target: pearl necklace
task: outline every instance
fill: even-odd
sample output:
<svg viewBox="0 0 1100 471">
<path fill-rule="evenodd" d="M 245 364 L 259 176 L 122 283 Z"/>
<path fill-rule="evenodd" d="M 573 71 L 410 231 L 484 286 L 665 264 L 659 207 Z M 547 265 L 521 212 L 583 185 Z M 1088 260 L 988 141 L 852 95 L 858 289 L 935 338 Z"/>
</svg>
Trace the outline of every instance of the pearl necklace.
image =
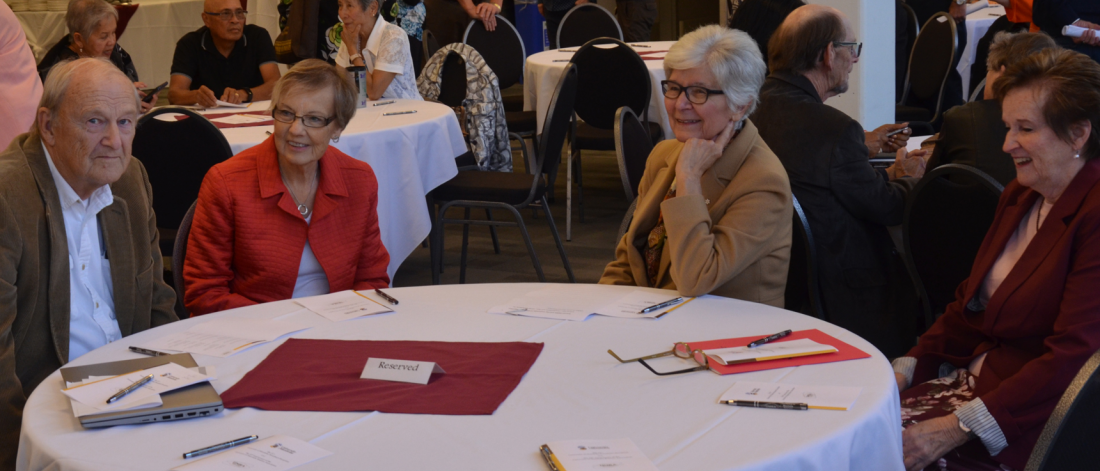
<svg viewBox="0 0 1100 471">
<path fill-rule="evenodd" d="M 286 179 L 285 176 L 281 176 L 284 183 L 298 210 L 303 218 L 308 218 L 312 210 L 304 204 L 300 202 L 294 193 Z M 316 188 L 318 178 L 314 178 L 309 191 L 307 194 L 312 193 Z"/>
</svg>

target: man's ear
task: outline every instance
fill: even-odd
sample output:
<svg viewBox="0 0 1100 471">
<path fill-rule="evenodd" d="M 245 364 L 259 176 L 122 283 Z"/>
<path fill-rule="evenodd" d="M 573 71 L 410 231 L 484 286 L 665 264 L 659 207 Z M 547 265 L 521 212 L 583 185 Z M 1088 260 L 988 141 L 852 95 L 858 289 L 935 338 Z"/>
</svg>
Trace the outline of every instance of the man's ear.
<svg viewBox="0 0 1100 471">
<path fill-rule="evenodd" d="M 42 140 L 45 143 L 49 146 L 54 146 L 56 142 L 56 136 L 54 132 L 55 123 L 49 109 L 42 107 L 37 110 L 35 124 L 37 127 Z"/>
<path fill-rule="evenodd" d="M 825 66 L 825 71 L 831 71 L 836 57 L 836 49 L 831 41 L 822 52 L 822 61 Z"/>
</svg>

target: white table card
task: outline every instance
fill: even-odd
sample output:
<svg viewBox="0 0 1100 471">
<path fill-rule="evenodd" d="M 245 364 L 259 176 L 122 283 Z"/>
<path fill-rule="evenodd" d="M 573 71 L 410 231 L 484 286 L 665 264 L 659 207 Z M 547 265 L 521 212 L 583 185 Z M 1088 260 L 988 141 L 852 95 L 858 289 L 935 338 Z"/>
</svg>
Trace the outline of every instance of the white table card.
<svg viewBox="0 0 1100 471">
<path fill-rule="evenodd" d="M 652 463 L 628 437 L 627 439 L 598 440 L 571 440 L 548 442 L 547 446 L 550 450 L 552 459 L 556 459 L 563 469 L 569 471 L 603 471 L 611 469 L 626 471 L 659 471 Z"/>
<path fill-rule="evenodd" d="M 270 471 L 284 471 L 332 455 L 333 453 L 296 438 L 283 435 L 277 435 L 241 446 L 172 468 L 173 471 L 208 471 L 252 469 Z"/>
<path fill-rule="evenodd" d="M 353 290 L 347 290 L 329 294 L 295 299 L 296 303 L 332 321 L 339 321 L 381 313 L 393 312 L 392 310 Z"/>
<path fill-rule="evenodd" d="M 369 358 L 361 375 L 361 379 L 371 379 L 422 384 L 427 384 L 432 373 L 436 373 L 445 374 L 445 372 L 437 363 L 377 358 Z"/>
<path fill-rule="evenodd" d="M 719 402 L 730 400 L 768 402 L 787 404 L 805 403 L 811 409 L 840 410 L 848 410 L 854 403 L 862 391 L 860 387 L 837 387 L 738 381 L 720 397 Z"/>
</svg>

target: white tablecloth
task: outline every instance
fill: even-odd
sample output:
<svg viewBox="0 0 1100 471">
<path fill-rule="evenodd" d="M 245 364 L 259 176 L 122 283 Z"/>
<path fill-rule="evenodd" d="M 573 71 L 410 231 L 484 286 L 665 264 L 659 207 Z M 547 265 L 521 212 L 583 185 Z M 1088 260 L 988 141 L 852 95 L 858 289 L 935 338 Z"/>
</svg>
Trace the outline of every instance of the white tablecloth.
<svg viewBox="0 0 1100 471">
<path fill-rule="evenodd" d="M 288 434 L 335 453 L 301 470 L 545 470 L 537 446 L 553 440 L 630 438 L 662 471 L 755 470 L 902 470 L 901 432 L 898 393 L 888 361 L 872 346 L 848 331 L 803 315 L 753 303 L 718 297 L 703 297 L 658 320 L 592 317 L 582 323 L 485 313 L 489 307 L 547 284 L 459 285 L 392 289 L 389 293 L 400 300 L 397 312 L 333 324 L 286 301 L 191 319 L 132 336 L 96 350 L 76 360 L 73 365 L 137 358 L 126 346 L 186 329 L 217 316 L 276 318 L 317 326 L 293 336 L 299 338 L 497 342 L 506 341 L 543 342 L 545 349 L 519 385 L 491 416 L 408 415 L 371 412 L 326 413 L 265 411 L 249 408 L 228 410 L 214 417 L 154 424 L 84 430 L 73 417 L 57 372 L 50 376 L 33 392 L 25 407 L 18 462 L 19 470 L 162 470 L 183 464 L 181 453 L 242 436 Z M 605 352 L 610 347 L 623 356 L 653 353 L 671 348 L 673 342 L 768 334 L 787 329 L 817 328 L 872 354 L 873 358 L 725 376 L 702 372 L 658 378 L 638 364 L 619 364 Z M 738 380 L 863 387 L 851 411 L 782 411 L 733 407 L 717 404 L 719 396 Z M 197 363 L 217 367 L 216 390 L 224 392 L 282 342 L 277 340 L 224 359 L 197 355 Z M 614 300 L 634 288 L 591 285 L 563 285 L 573 295 Z"/>
<path fill-rule="evenodd" d="M 957 68 L 962 80 L 963 98 L 968 101 L 971 91 L 969 87 L 972 73 L 984 74 L 986 70 L 985 64 L 975 64 L 977 43 L 985 36 L 993 22 L 998 18 L 1005 15 L 1005 10 L 1003 6 L 991 2 L 990 7 L 979 10 L 967 15 L 965 24 L 967 36 L 967 41 Z"/>
<path fill-rule="evenodd" d="M 559 50 L 552 50 L 533 54 L 527 58 L 524 82 L 524 110 L 535 110 L 537 115 L 537 129 L 541 132 L 548 105 L 567 62 L 553 62 L 557 60 L 568 60 L 573 56 L 573 52 L 559 52 Z M 649 107 L 649 120 L 660 124 L 663 130 L 665 140 L 673 137 L 660 88 L 660 81 L 665 80 L 663 60 L 644 60 L 650 73 L 652 89 Z M 637 52 L 658 51 L 666 51 L 675 42 L 671 41 L 635 43 L 651 46 L 647 48 L 637 48 Z M 656 54 L 652 57 L 663 57 L 663 54 Z M 566 48 L 573 51 L 578 48 Z"/>
<path fill-rule="evenodd" d="M 154 87 L 169 79 L 176 43 L 182 36 L 203 26 L 201 15 L 203 6 L 203 0 L 141 0 L 137 9 L 118 42 L 131 56 L 140 77 L 149 87 Z M 65 11 L 16 12 L 37 61 L 41 61 L 45 54 L 68 32 L 64 19 Z M 268 30 L 273 40 L 278 34 L 277 0 L 253 0 L 249 5 L 248 23 L 255 24 Z"/>
<path fill-rule="evenodd" d="M 379 190 L 378 217 L 382 241 L 390 256 L 389 274 L 391 279 L 402 262 L 430 234 L 431 220 L 424 197 L 428 192 L 458 175 L 454 158 L 467 150 L 455 113 L 449 107 L 433 102 L 414 100 L 397 100 L 393 104 L 360 108 L 334 147 L 355 158 L 370 164 L 378 180 Z M 235 154 L 266 140 L 273 126 L 222 129 Z M 253 103 L 246 111 L 266 110 L 270 101 Z M 416 110 L 414 114 L 383 116 L 384 112 Z M 206 113 L 225 113 L 226 108 Z"/>
</svg>

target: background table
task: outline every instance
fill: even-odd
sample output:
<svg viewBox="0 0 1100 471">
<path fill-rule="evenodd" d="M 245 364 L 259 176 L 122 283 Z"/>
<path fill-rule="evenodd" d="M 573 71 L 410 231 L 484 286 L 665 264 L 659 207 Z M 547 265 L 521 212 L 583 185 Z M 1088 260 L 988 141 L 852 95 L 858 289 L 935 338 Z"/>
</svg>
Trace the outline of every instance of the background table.
<svg viewBox="0 0 1100 471">
<path fill-rule="evenodd" d="M 660 470 L 901 470 L 902 462 L 899 401 L 894 376 L 886 359 L 872 346 L 850 332 L 806 316 L 762 305 L 720 297 L 702 297 L 658 320 L 591 317 L 583 323 L 485 313 L 488 308 L 547 284 L 487 284 L 404 288 L 388 291 L 400 301 L 397 312 L 333 324 L 286 301 L 194 318 L 128 337 L 78 358 L 73 365 L 137 358 L 126 346 L 186 329 L 217 316 L 276 318 L 317 326 L 295 338 L 496 342 L 505 341 L 543 342 L 546 348 L 519 385 L 491 416 L 406 415 L 371 412 L 326 413 L 264 411 L 252 408 L 232 409 L 213 417 L 156 424 L 84 430 L 74 418 L 62 393 L 59 372 L 49 376 L 33 393 L 25 406 L 18 469 L 86 470 L 167 469 L 182 463 L 181 453 L 242 436 L 289 434 L 335 453 L 301 470 L 373 469 L 546 470 L 537 446 L 553 440 L 631 438 Z M 620 364 L 606 353 L 608 347 L 627 357 L 670 349 L 673 342 L 769 334 L 786 329 L 817 328 L 872 354 L 872 358 L 724 376 L 705 371 L 659 378 L 638 364 Z M 861 394 L 850 411 L 783 411 L 732 407 L 716 403 L 720 395 L 738 380 L 862 387 Z M 217 367 L 216 390 L 224 392 L 282 342 L 277 340 L 224 359 L 196 355 L 197 363 Z M 595 285 L 563 285 L 571 295 L 613 300 L 637 288 Z M 654 367 L 683 367 L 674 358 Z"/>
<path fill-rule="evenodd" d="M 140 77 L 150 88 L 168 80 L 176 43 L 182 36 L 203 26 L 201 15 L 204 0 L 140 0 L 138 9 L 130 20 L 123 35 L 118 42 L 131 56 Z M 65 11 L 29 11 L 15 13 L 22 25 L 37 62 L 68 32 L 64 19 Z M 277 0 L 253 0 L 248 16 L 247 23 L 264 27 L 271 35 L 272 40 L 279 35 Z"/>
<path fill-rule="evenodd" d="M 968 100 L 971 92 L 970 87 L 970 78 L 972 73 L 984 74 L 986 70 L 986 64 L 975 64 L 977 43 L 985 36 L 994 21 L 1007 13 L 1002 5 L 990 2 L 990 6 L 967 15 L 965 24 L 967 36 L 967 42 L 962 53 L 957 69 L 962 79 L 963 99 Z"/>
<path fill-rule="evenodd" d="M 391 279 L 400 265 L 431 231 L 431 219 L 424 197 L 428 192 L 457 175 L 455 157 L 466 152 L 466 145 L 453 109 L 437 103 L 417 100 L 396 100 L 394 104 L 364 107 L 358 110 L 334 147 L 355 158 L 370 164 L 378 180 L 379 201 L 377 210 L 382 241 L 390 256 L 389 274 Z M 265 140 L 273 125 L 223 129 L 234 155 Z M 266 110 L 271 102 L 262 100 L 238 111 Z M 416 110 L 414 114 L 383 116 L 384 112 Z M 208 113 L 223 113 L 239 110 L 222 108 Z"/>
<path fill-rule="evenodd" d="M 527 58 L 524 81 L 524 110 L 535 110 L 537 115 L 537 129 L 541 132 L 548 105 L 567 62 L 553 62 L 557 60 L 568 60 L 573 56 L 573 52 L 560 52 L 560 50 L 550 50 L 531 55 Z M 660 88 L 660 82 L 666 78 L 663 67 L 663 60 L 644 60 L 650 73 L 652 90 L 650 100 L 648 117 L 650 121 L 659 123 L 663 130 L 665 139 L 672 139 L 672 133 Z M 675 41 L 634 43 L 650 46 L 646 48 L 635 48 L 637 52 L 658 51 L 666 51 Z M 642 57 L 663 57 L 662 53 Z M 641 119 L 641 110 L 636 110 L 637 113 Z M 566 48 L 572 50 L 579 48 Z"/>
</svg>

